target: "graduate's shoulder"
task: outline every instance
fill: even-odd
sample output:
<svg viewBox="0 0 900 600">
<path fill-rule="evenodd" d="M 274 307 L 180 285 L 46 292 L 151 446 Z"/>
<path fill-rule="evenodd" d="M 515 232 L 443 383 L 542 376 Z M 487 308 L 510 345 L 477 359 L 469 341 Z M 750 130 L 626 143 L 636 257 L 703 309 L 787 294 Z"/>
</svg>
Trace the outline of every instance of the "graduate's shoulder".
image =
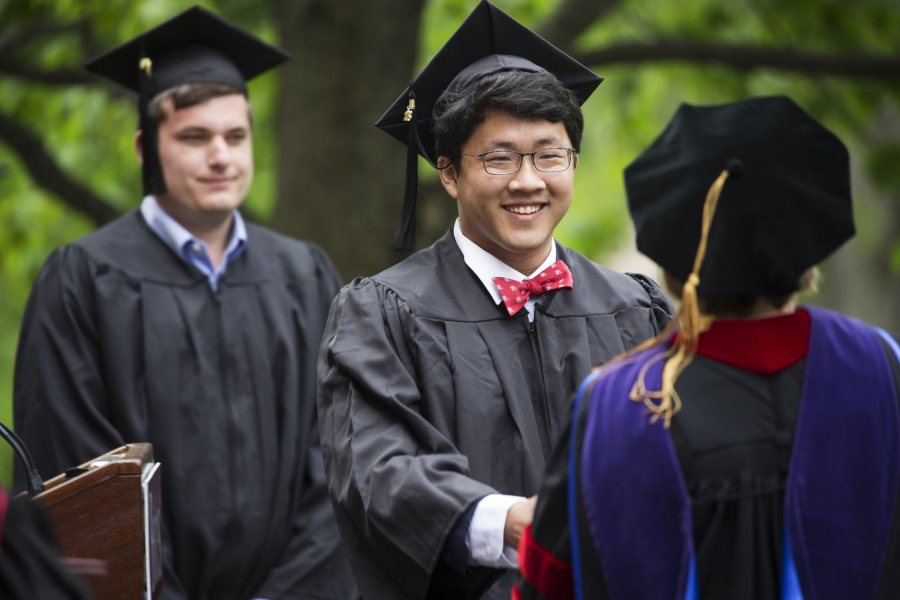
<svg viewBox="0 0 900 600">
<path fill-rule="evenodd" d="M 590 302 L 596 306 L 597 303 L 607 304 L 610 311 L 628 307 L 640 307 L 657 306 L 672 315 L 671 303 L 658 284 L 646 275 L 635 273 L 623 273 L 597 263 L 569 248 L 559 246 L 560 252 L 573 274 L 576 287 L 582 296 L 590 299 Z"/>
<path fill-rule="evenodd" d="M 71 243 L 70 246 L 81 250 L 93 257 L 120 256 L 124 253 L 132 253 L 135 247 L 155 236 L 135 209 L 121 215 L 112 221 L 103 225 L 94 231 Z"/>
<path fill-rule="evenodd" d="M 493 302 L 483 302 L 481 285 L 466 265 L 461 252 L 452 235 L 448 233 L 430 246 L 419 251 L 400 262 L 369 278 L 372 284 L 399 298 L 417 315 L 424 317 L 453 320 L 457 319 L 472 320 L 496 317 Z"/>
<path fill-rule="evenodd" d="M 154 240 L 155 236 L 145 224 L 137 211 L 129 211 L 81 238 L 60 246 L 53 251 L 45 263 L 45 270 L 56 268 L 63 270 L 86 269 L 94 274 L 98 271 L 119 270 L 127 271 L 129 265 L 148 261 L 147 242 L 161 245 L 156 250 L 160 250 L 162 242 L 158 240 Z"/>
<path fill-rule="evenodd" d="M 95 282 L 101 279 L 134 285 L 139 281 L 165 282 L 177 285 L 187 285 L 202 276 L 188 268 L 185 263 L 147 224 L 139 210 L 131 210 L 84 237 L 59 248 L 56 253 L 64 268 L 79 269 Z"/>
<path fill-rule="evenodd" d="M 624 296 L 642 295 L 645 290 L 644 286 L 631 274 L 624 273 L 605 266 L 590 259 L 571 248 L 561 247 L 565 257 L 565 261 L 577 279 L 579 285 L 583 284 L 592 289 L 614 288 L 620 290 Z"/>
<path fill-rule="evenodd" d="M 312 242 L 291 237 L 274 231 L 266 227 L 252 223 L 246 223 L 248 249 L 252 249 L 252 254 L 270 267 L 287 272 L 299 271 L 303 272 L 322 271 L 334 273 L 335 269 L 329 255 L 319 246 Z"/>
<path fill-rule="evenodd" d="M 441 267 L 441 259 L 437 248 L 433 245 L 415 253 L 390 267 L 370 277 L 373 282 L 391 289 L 402 295 L 417 295 L 430 286 Z"/>
<path fill-rule="evenodd" d="M 382 301 L 386 298 L 391 298 L 398 302 L 415 301 L 423 295 L 434 281 L 435 264 L 434 257 L 428 252 L 423 250 L 414 254 L 402 261 L 374 275 L 358 277 L 343 287 L 341 295 L 350 299 L 356 299 L 364 301 L 377 298 Z"/>
<path fill-rule="evenodd" d="M 454 283 L 465 277 L 470 277 L 461 258 L 452 255 L 456 245 L 451 247 L 442 239 L 433 245 L 417 252 L 394 265 L 376 274 L 354 279 L 341 290 L 341 301 L 349 305 L 380 305 L 386 310 L 391 306 L 400 307 L 402 311 L 424 318 L 452 318 L 447 311 L 455 314 L 455 310 L 447 309 L 458 289 L 454 289 Z"/>
</svg>

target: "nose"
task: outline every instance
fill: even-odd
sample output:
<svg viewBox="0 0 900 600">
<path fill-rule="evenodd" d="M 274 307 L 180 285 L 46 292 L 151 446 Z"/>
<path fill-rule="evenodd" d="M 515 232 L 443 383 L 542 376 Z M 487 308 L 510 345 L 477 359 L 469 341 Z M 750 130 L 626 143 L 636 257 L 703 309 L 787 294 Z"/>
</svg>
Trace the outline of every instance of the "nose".
<svg viewBox="0 0 900 600">
<path fill-rule="evenodd" d="M 208 149 L 208 164 L 212 167 L 222 167 L 226 165 L 230 162 L 230 148 L 227 142 L 223 136 L 214 136 L 211 140 Z"/>
<path fill-rule="evenodd" d="M 518 171 L 514 174 L 509 183 L 509 188 L 511 191 L 530 192 L 542 189 L 546 187 L 546 183 L 540 172 L 535 168 L 533 160 L 534 155 L 527 155 L 522 157 L 522 162 Z"/>
</svg>

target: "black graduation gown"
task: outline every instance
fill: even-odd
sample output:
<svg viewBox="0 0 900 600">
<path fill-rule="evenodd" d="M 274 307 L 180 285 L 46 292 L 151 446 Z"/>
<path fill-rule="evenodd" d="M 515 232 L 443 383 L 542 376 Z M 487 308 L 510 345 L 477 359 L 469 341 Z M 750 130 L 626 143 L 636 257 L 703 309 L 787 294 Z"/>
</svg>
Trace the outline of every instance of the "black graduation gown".
<svg viewBox="0 0 900 600">
<path fill-rule="evenodd" d="M 467 268 L 451 231 L 432 246 L 374 277 L 357 279 L 343 289 L 332 306 L 320 356 L 319 417 L 331 493 L 341 530 L 363 598 L 424 598 L 428 593 L 431 577 L 452 528 L 470 505 L 491 492 L 529 496 L 537 492 L 539 480 L 554 440 L 567 422 L 570 394 L 593 365 L 602 363 L 657 333 L 667 322 L 672 308 L 657 286 L 645 278 L 612 272 L 559 245 L 558 256 L 572 271 L 575 289 L 543 296 L 531 326 L 524 310 L 511 319 L 492 299 L 474 273 Z M 509 570 L 485 597 L 508 598 L 513 572 Z"/>
<path fill-rule="evenodd" d="M 672 421 L 671 437 L 691 502 L 699 600 L 780 600 L 786 489 L 792 448 L 799 414 L 806 370 L 805 358 L 771 374 L 760 374 L 708 357 L 696 356 L 675 384 L 684 406 Z M 542 583 L 535 584 L 526 577 L 518 583 L 521 600 L 572 599 L 572 583 L 564 581 L 563 572 L 572 562 L 569 520 L 569 438 L 563 438 L 554 451 L 542 484 L 530 537 L 547 556 L 543 564 L 555 561 L 562 568 L 545 572 Z M 576 506 L 584 597 L 600 600 L 611 598 L 603 574 L 603 568 L 591 541 L 582 501 Z M 897 499 L 890 541 L 876 598 L 882 600 L 895 599 L 900 591 L 900 498 Z M 740 357 L 756 353 L 778 354 L 789 341 L 772 338 L 767 348 L 735 335 L 733 348 L 720 353 Z M 587 401 L 577 415 L 576 452 L 581 457 Z M 897 397 L 900 402 L 900 367 L 886 344 L 884 350 L 892 369 Z M 541 585 L 553 590 L 553 596 L 537 591 Z"/>
<path fill-rule="evenodd" d="M 29 499 L 24 497 L 12 499 L 3 511 L 6 492 L 0 487 L 0 598 L 7 600 L 88 600 L 89 596 L 82 582 L 68 572 L 59 555 L 59 550 L 55 542 L 50 525 L 40 507 Z"/>
<path fill-rule="evenodd" d="M 82 239 L 55 251 L 47 260 L 34 285 L 24 319 L 16 364 L 14 399 L 15 427 L 30 447 L 39 470 L 47 477 L 127 442 L 150 441 L 161 464 L 166 568 L 163 599 L 332 598 L 352 594 L 352 578 L 339 553 L 339 537 L 327 496 L 315 421 L 315 359 L 328 306 L 340 284 L 329 258 L 316 246 L 286 238 L 249 223 L 247 248 L 229 267 L 215 293 L 205 276 L 179 258 L 151 231 L 138 212 L 132 212 Z"/>
</svg>

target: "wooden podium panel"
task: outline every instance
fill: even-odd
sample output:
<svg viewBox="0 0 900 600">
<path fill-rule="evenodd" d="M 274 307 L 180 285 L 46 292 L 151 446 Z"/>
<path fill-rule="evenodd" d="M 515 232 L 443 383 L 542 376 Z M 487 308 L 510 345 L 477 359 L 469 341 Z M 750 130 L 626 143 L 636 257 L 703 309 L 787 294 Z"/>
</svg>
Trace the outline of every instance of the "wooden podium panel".
<svg viewBox="0 0 900 600">
<path fill-rule="evenodd" d="M 45 490 L 33 498 L 43 505 L 54 527 L 62 555 L 68 559 L 94 567 L 80 570 L 87 572 L 83 578 L 97 600 L 112 600 L 154 598 L 161 588 L 160 509 L 159 478 L 155 471 L 151 444 L 131 444 L 117 449 L 45 482 Z"/>
</svg>

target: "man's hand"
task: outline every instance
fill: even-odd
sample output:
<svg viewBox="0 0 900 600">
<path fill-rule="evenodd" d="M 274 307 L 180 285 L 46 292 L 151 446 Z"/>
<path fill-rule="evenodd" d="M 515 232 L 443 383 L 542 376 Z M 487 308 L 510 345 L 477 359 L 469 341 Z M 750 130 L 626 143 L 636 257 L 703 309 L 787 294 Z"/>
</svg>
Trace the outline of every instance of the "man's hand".
<svg viewBox="0 0 900 600">
<path fill-rule="evenodd" d="M 506 520 L 504 530 L 504 544 L 514 549 L 518 547 L 519 540 L 525 527 L 532 522 L 536 504 L 537 494 L 525 500 L 512 505 L 507 512 Z"/>
</svg>

